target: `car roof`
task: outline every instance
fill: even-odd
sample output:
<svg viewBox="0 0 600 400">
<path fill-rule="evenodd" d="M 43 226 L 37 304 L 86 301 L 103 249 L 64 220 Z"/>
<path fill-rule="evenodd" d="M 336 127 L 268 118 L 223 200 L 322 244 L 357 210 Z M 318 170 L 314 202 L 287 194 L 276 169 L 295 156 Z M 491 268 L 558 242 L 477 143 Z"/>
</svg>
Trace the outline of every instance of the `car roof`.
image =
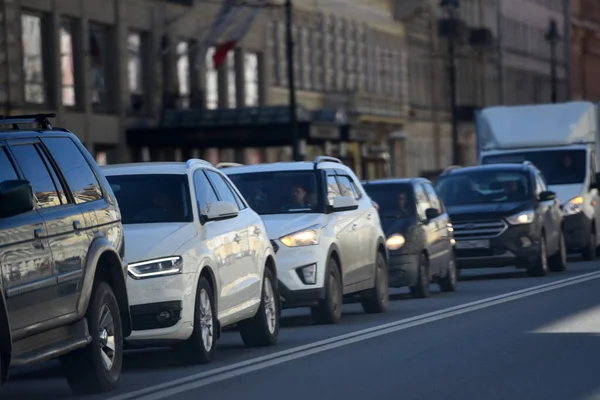
<svg viewBox="0 0 600 400">
<path fill-rule="evenodd" d="M 496 164 L 489 164 L 470 166 L 453 169 L 450 171 L 444 173 L 440 176 L 458 175 L 475 171 L 506 171 L 523 172 L 531 169 L 536 170 L 538 169 L 532 164 L 524 163 L 500 163 Z"/>
<path fill-rule="evenodd" d="M 316 164 L 310 161 L 300 161 L 298 162 L 281 162 L 257 164 L 242 166 L 229 167 L 221 171 L 227 174 L 271 172 L 290 171 L 306 171 L 313 170 L 317 164 L 317 169 L 341 169 L 347 171 L 348 167 L 342 164 L 335 162 L 320 162 Z"/>
<path fill-rule="evenodd" d="M 195 170 L 199 167 L 217 171 L 211 164 L 203 160 L 195 160 L 193 159 L 186 162 L 145 162 L 133 163 L 117 164 L 102 166 L 101 169 L 105 175 L 130 175 L 153 174 L 179 174 L 183 175 Z"/>
<path fill-rule="evenodd" d="M 406 184 L 415 184 L 413 183 L 428 181 L 423 178 L 386 178 L 384 179 L 380 179 L 365 181 L 363 182 L 363 186 L 381 185 Z"/>
<path fill-rule="evenodd" d="M 43 136 L 52 137 L 65 137 L 78 138 L 73 133 L 65 129 L 61 128 L 54 128 L 50 130 L 25 130 L 3 129 L 0 128 L 0 140 L 4 140 L 24 138 L 31 137 L 39 137 Z"/>
</svg>

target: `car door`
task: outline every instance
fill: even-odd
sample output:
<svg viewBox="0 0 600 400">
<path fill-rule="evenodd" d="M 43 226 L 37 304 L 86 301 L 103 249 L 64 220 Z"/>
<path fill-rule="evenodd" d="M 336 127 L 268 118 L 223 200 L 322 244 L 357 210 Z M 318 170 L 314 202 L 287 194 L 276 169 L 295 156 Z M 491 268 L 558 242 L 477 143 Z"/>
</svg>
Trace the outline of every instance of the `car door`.
<svg viewBox="0 0 600 400">
<path fill-rule="evenodd" d="M 432 207 L 425 188 L 422 182 L 414 183 L 414 190 L 415 202 L 419 223 L 422 227 L 425 236 L 427 248 L 429 255 L 429 268 L 430 274 L 435 274 L 439 273 L 441 267 L 440 250 L 439 246 L 437 218 L 431 221 L 426 218 L 426 210 Z"/>
<path fill-rule="evenodd" d="M 26 179 L 31 183 L 36 200 L 35 210 L 21 215 L 0 220 L 0 266 L 2 274 L 3 287 L 13 331 L 36 325 L 60 316 L 61 312 L 56 306 L 57 298 L 57 280 L 52 265 L 52 255 L 46 231 L 46 226 L 41 214 L 43 210 L 62 206 L 57 189 L 40 156 L 35 147 L 35 140 L 22 141 L 21 146 L 15 146 L 12 150 L 17 150 L 16 157 L 11 151 L 14 164 L 9 161 L 8 147 L 0 146 L 0 180 L 18 179 Z M 17 162 L 21 168 L 15 169 Z"/>
<path fill-rule="evenodd" d="M 372 243 L 373 241 L 373 234 L 371 227 L 370 218 L 369 214 L 373 212 L 370 204 L 365 202 L 361 202 L 359 194 L 355 190 L 351 177 L 347 175 L 342 171 L 338 171 L 337 178 L 341 195 L 354 198 L 360 204 L 357 210 L 348 212 L 354 214 L 354 220 L 353 225 L 357 242 L 356 244 L 358 252 L 357 259 L 357 282 L 362 282 L 372 279 L 374 275 L 375 247 Z"/>
<path fill-rule="evenodd" d="M 562 222 L 562 215 L 559 204 L 556 200 L 547 200 L 549 201 L 539 203 L 540 213 L 544 214 L 544 220 L 548 248 L 549 253 L 552 253 L 558 250 L 560 245 L 560 234 Z M 545 181 L 541 173 L 536 173 L 535 180 L 536 178 L 536 195 L 538 199 L 541 192 L 549 190 Z"/>
<path fill-rule="evenodd" d="M 436 258 L 439 258 L 439 268 L 444 271 L 448 264 L 452 255 L 452 249 L 451 238 L 448 230 L 449 218 L 448 214 L 447 214 L 442 202 L 430 182 L 426 181 L 423 184 L 427 194 L 431 207 L 437 210 L 440 216 L 429 222 L 435 225 L 436 231 L 436 235 L 434 248 L 437 255 Z"/>
<path fill-rule="evenodd" d="M 595 220 L 600 222 L 600 191 L 598 188 L 599 182 L 596 181 L 596 176 L 597 168 L 595 150 L 590 153 L 589 169 L 590 179 L 590 183 L 593 188 L 590 190 L 591 204 L 593 208 L 594 212 Z M 600 238 L 600 224 L 596 224 L 596 238 Z"/>
<path fill-rule="evenodd" d="M 228 288 L 228 292 L 236 308 L 242 310 L 246 304 L 250 307 L 250 302 L 260 298 L 262 278 L 258 273 L 257 268 L 250 251 L 249 229 L 253 221 L 254 216 L 247 208 L 239 211 L 239 215 L 232 219 L 222 222 L 228 225 L 232 232 L 236 258 L 230 279 L 233 279 L 232 286 Z M 210 170 L 204 170 L 214 188 L 218 196 L 220 201 L 225 201 L 237 204 L 236 198 L 227 182 L 227 178 L 220 173 Z"/>
</svg>

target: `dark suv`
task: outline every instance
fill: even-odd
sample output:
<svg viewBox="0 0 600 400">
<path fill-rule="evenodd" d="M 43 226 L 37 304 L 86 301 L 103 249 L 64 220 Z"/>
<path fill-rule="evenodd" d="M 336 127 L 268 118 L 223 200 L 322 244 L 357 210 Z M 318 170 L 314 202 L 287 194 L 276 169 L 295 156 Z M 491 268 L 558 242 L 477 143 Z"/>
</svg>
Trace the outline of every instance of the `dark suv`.
<svg viewBox="0 0 600 400">
<path fill-rule="evenodd" d="M 541 173 L 533 164 L 526 162 L 522 164 L 496 164 L 452 169 L 441 175 L 436 182 L 436 188 L 446 206 L 453 225 L 458 268 L 480 268 L 514 266 L 518 268 L 526 268 L 529 275 L 536 276 L 544 276 L 548 270 L 563 271 L 566 267 L 566 251 L 562 215 L 554 192 L 549 191 Z"/>
<path fill-rule="evenodd" d="M 54 114 L 0 118 L 0 382 L 7 381 L 9 366 L 22 366 L 60 357 L 64 364 L 68 382 L 75 393 L 95 393 L 113 389 L 118 382 L 121 370 L 123 337 L 130 334 L 130 320 L 125 281 L 126 276 L 122 258 L 124 251 L 124 236 L 119 209 L 113 193 L 93 159 L 75 135 L 66 130 L 49 126 L 48 119 Z"/>
</svg>

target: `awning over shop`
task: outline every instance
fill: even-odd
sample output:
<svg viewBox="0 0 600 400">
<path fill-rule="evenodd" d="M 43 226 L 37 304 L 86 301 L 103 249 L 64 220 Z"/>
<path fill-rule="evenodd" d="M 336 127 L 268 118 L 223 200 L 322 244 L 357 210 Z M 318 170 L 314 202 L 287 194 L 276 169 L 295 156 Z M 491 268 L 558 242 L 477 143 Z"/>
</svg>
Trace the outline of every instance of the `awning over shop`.
<svg viewBox="0 0 600 400">
<path fill-rule="evenodd" d="M 131 128 L 126 132 L 128 145 L 136 147 L 204 147 L 227 148 L 262 147 L 277 147 L 291 145 L 292 137 L 289 121 L 289 108 L 285 106 L 267 106 L 263 107 L 252 107 L 210 110 L 204 109 L 166 110 L 163 114 L 160 122 L 157 127 Z M 309 111 L 299 106 L 297 114 L 299 139 L 304 139 L 309 144 L 321 144 L 327 141 L 337 142 L 351 137 L 346 114 L 338 110 L 327 110 Z"/>
</svg>

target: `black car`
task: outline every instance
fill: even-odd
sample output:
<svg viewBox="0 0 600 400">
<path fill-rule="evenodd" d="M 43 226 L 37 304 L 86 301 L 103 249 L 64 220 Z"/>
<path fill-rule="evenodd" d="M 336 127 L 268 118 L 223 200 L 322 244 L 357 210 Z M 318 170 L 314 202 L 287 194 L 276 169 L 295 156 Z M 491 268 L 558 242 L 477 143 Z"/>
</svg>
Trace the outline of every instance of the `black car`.
<svg viewBox="0 0 600 400">
<path fill-rule="evenodd" d="M 526 268 L 529 275 L 536 276 L 544 276 L 549 270 L 562 271 L 566 269 L 566 249 L 562 216 L 555 193 L 549 191 L 541 173 L 532 163 L 525 162 L 521 164 L 493 164 L 453 169 L 442 174 L 437 180 L 435 186 L 446 206 L 452 222 L 456 244 L 457 263 L 459 268 L 481 268 L 515 266 L 519 268 Z"/>
<path fill-rule="evenodd" d="M 452 228 L 443 203 L 439 198 L 430 181 L 419 178 L 413 179 L 391 179 L 370 181 L 362 184 L 364 188 L 373 201 L 377 202 L 382 226 L 387 239 L 386 243 L 389 253 L 389 286 L 394 287 L 409 287 L 411 295 L 418 298 L 429 297 L 430 282 L 437 281 L 442 291 L 455 291 L 457 283 L 457 271 L 454 257 Z"/>
<path fill-rule="evenodd" d="M 120 213 L 113 192 L 93 159 L 75 135 L 64 129 L 51 127 L 48 119 L 54 115 L 37 115 L 0 118 L 0 384 L 7 380 L 10 367 L 29 365 L 61 357 L 68 382 L 75 393 L 103 392 L 114 388 L 119 381 L 122 363 L 123 340 L 131 331 L 125 269 L 122 259 L 124 252 L 124 236 Z"/>
</svg>

